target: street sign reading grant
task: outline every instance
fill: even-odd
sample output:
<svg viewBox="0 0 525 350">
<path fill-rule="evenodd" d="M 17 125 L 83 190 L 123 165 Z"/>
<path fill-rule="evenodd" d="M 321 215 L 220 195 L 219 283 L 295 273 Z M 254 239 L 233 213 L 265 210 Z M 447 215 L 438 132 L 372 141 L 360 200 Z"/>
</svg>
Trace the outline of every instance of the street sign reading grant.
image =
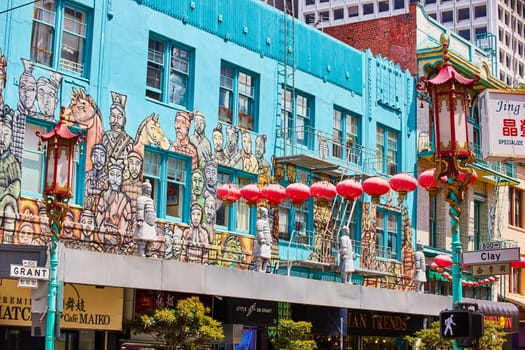
<svg viewBox="0 0 525 350">
<path fill-rule="evenodd" d="M 33 264 L 27 264 L 22 265 L 10 264 L 10 277 L 30 279 L 45 280 L 49 280 L 49 269 L 44 267 L 33 266 Z M 36 266 L 36 260 L 34 264 Z"/>
<path fill-rule="evenodd" d="M 463 264 L 473 265 L 476 264 L 507 263 L 520 260 L 520 247 L 515 248 L 497 249 L 488 250 L 472 251 L 462 253 L 461 258 Z"/>
</svg>

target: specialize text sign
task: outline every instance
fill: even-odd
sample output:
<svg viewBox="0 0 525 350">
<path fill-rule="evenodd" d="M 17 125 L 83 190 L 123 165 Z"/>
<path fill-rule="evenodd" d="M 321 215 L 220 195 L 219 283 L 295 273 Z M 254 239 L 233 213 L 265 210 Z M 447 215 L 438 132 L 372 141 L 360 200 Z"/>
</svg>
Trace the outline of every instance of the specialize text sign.
<svg viewBox="0 0 525 350">
<path fill-rule="evenodd" d="M 111 287 L 98 288 L 90 286 L 66 283 L 64 287 L 64 306 L 59 326 L 63 329 L 122 330 L 123 310 L 123 289 Z M 17 280 L 7 279 L 2 279 L 0 291 L 0 326 L 22 326 L 31 327 L 31 289 L 17 287 Z"/>
<path fill-rule="evenodd" d="M 487 89 L 479 95 L 478 106 L 480 121 L 481 143 L 481 150 L 483 161 L 521 161 L 525 160 L 525 92 L 522 91 L 494 90 Z"/>
</svg>

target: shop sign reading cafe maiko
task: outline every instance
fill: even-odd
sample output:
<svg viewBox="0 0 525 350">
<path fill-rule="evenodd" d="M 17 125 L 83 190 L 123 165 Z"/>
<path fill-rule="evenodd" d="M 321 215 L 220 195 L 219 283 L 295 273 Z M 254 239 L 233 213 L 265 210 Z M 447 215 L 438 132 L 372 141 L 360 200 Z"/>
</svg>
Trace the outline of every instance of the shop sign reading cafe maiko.
<svg viewBox="0 0 525 350">
<path fill-rule="evenodd" d="M 61 315 L 60 328 L 66 329 L 114 330 L 118 331 L 122 330 L 123 310 L 123 289 L 110 287 L 98 288 L 90 286 L 66 283 L 64 287 L 64 307 Z M 0 326 L 18 326 L 31 327 L 31 298 L 32 288 L 17 288 L 17 281 L 10 279 L 2 279 L 0 291 Z"/>
</svg>

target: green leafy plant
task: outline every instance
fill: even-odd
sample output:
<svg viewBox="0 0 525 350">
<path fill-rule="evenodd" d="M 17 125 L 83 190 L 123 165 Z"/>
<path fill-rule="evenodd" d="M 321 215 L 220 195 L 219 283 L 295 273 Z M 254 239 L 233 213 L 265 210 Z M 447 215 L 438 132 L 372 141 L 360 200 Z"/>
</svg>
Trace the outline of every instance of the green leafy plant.
<svg viewBox="0 0 525 350">
<path fill-rule="evenodd" d="M 155 309 L 145 314 L 139 315 L 130 323 L 131 328 L 134 333 L 142 333 L 149 334 L 167 350 L 172 350 L 176 349 L 189 350 L 198 349 L 201 345 L 221 342 L 224 338 L 223 329 L 221 323 L 209 316 L 210 309 L 202 304 L 197 296 L 179 300 L 175 309 L 167 308 Z"/>
<path fill-rule="evenodd" d="M 275 349 L 280 350 L 309 350 L 318 348 L 315 341 L 310 339 L 311 337 L 311 330 L 312 326 L 310 322 L 302 321 L 284 320 L 280 320 L 277 329 L 277 333 L 275 337 L 271 338 L 271 342 Z"/>
</svg>

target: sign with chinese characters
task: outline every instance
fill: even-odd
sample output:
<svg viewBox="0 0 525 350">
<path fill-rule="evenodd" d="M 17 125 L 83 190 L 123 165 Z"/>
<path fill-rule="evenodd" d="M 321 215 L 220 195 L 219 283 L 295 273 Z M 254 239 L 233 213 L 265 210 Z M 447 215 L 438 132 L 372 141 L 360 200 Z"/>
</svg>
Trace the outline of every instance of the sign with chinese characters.
<svg viewBox="0 0 525 350">
<path fill-rule="evenodd" d="M 525 92 L 494 90 L 487 89 L 480 94 L 478 100 L 478 106 L 480 121 L 481 143 L 481 150 L 483 161 L 525 161 Z"/>
<path fill-rule="evenodd" d="M 473 265 L 472 268 L 472 275 L 475 276 L 488 276 L 498 274 L 509 274 L 510 272 L 510 264 L 506 263 L 507 264 L 503 263 L 499 264 L 493 264 Z"/>
<path fill-rule="evenodd" d="M 64 309 L 61 315 L 60 328 L 65 329 L 122 330 L 123 320 L 123 297 L 124 293 L 122 288 L 107 287 L 99 288 L 91 286 L 66 283 L 64 287 Z M 0 326 L 16 326 L 31 327 L 31 296 L 32 290 L 28 288 L 18 288 L 16 280 L 2 278 L 0 292 Z"/>
</svg>

